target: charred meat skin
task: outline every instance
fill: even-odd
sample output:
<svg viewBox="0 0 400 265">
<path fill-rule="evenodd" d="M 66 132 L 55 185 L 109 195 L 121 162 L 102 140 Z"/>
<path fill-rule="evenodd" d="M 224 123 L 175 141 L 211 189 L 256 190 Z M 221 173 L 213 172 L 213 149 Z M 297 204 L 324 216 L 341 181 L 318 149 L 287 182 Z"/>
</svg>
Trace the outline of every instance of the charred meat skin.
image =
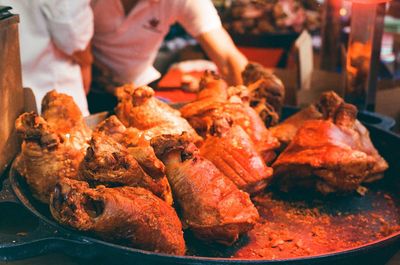
<svg viewBox="0 0 400 265">
<path fill-rule="evenodd" d="M 355 106 L 346 103 L 338 96 L 332 92 L 322 94 L 319 106 L 322 119 L 304 121 L 300 127 L 289 145 L 278 158 L 273 165 L 276 177 L 283 184 L 284 190 L 291 186 L 296 186 L 297 179 L 307 180 L 307 185 L 315 186 L 317 190 L 323 193 L 328 193 L 336 191 L 352 191 L 358 188 L 361 183 L 375 180 L 383 177 L 383 173 L 388 167 L 387 163 L 378 153 L 371 142 L 368 131 L 356 120 L 357 110 Z"/>
<path fill-rule="evenodd" d="M 179 219 L 174 209 L 163 201 L 148 191 L 142 188 L 132 187 L 107 188 L 103 186 L 99 186 L 96 188 L 89 188 L 88 184 L 84 182 L 66 179 L 62 179 L 56 186 L 50 201 L 50 209 L 53 216 L 57 221 L 64 225 L 72 227 L 78 230 L 91 232 L 104 239 L 145 250 L 178 255 L 184 255 L 185 251 L 185 243 L 183 237 L 182 227 Z"/>
<path fill-rule="evenodd" d="M 168 178 L 173 192 L 175 200 L 181 209 L 183 221 L 193 232 L 196 237 L 204 241 L 213 242 L 217 242 L 222 244 L 231 245 L 238 239 L 239 235 L 247 232 L 253 227 L 259 217 L 258 212 L 252 203 L 248 194 L 238 189 L 232 181 L 227 178 L 209 161 L 200 156 L 195 145 L 186 140 L 185 136 L 169 135 L 164 135 L 152 139 L 151 143 L 155 150 L 156 154 L 165 164 Z"/>
<path fill-rule="evenodd" d="M 235 183 L 238 188 L 251 194 L 254 194 L 263 190 L 267 185 L 272 176 L 273 170 L 265 164 L 262 158 L 257 152 L 257 150 L 249 137 L 240 126 L 233 124 L 228 117 L 218 117 L 214 122 L 206 139 L 200 149 L 200 154 L 205 158 L 209 160 L 226 176 Z"/>
<path fill-rule="evenodd" d="M 149 176 L 128 149 L 123 146 L 110 137 L 104 134 L 94 132 L 88 149 L 84 159 L 80 167 L 80 172 L 81 178 L 94 185 L 119 186 L 123 186 L 142 187 L 147 189 L 170 204 L 172 204 L 172 196 L 169 184 L 165 174 Z"/>
<path fill-rule="evenodd" d="M 23 141 L 20 153 L 16 160 L 16 168 L 19 172 L 26 180 L 31 190 L 34 197 L 44 203 L 49 203 L 50 194 L 59 178 L 77 178 L 79 165 L 84 156 L 83 152 L 63 143 L 61 137 L 50 128 L 46 121 L 35 113 L 23 113 L 16 121 L 16 131 L 20 134 Z"/>
<path fill-rule="evenodd" d="M 205 137 L 216 117 L 223 115 L 229 116 L 233 123 L 242 127 L 245 132 L 249 135 L 257 148 L 257 150 L 268 165 L 274 160 L 275 156 L 274 150 L 278 148 L 280 144 L 276 138 L 272 136 L 255 110 L 243 101 L 246 97 L 246 87 L 235 87 L 225 88 L 215 76 L 207 76 L 204 80 L 203 89 L 199 94 L 197 100 L 182 107 L 180 110 L 182 114 L 203 138 Z M 224 93 L 219 92 L 224 91 Z"/>
</svg>

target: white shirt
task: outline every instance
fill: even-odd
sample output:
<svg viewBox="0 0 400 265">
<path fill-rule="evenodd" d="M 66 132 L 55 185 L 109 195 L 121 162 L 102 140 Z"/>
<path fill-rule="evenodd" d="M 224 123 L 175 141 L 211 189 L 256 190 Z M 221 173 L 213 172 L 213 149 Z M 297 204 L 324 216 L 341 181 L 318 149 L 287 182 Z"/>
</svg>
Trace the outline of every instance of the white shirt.
<svg viewBox="0 0 400 265">
<path fill-rule="evenodd" d="M 41 100 L 48 91 L 55 89 L 59 92 L 65 93 L 71 95 L 85 116 L 89 114 L 86 97 L 83 86 L 82 77 L 80 70 L 80 66 L 72 61 L 68 56 L 73 54 L 75 51 L 85 49 L 93 34 L 93 14 L 90 5 L 90 0 L 0 0 L 0 5 L 12 6 L 12 13 L 20 15 L 19 35 L 20 41 L 23 86 L 32 88 L 36 98 L 37 105 L 40 111 Z"/>
<path fill-rule="evenodd" d="M 160 77 L 160 73 L 153 67 L 154 60 L 165 36 L 168 32 L 170 26 L 176 22 L 180 23 L 192 36 L 196 37 L 203 33 L 219 28 L 221 24 L 219 17 L 215 8 L 210 0 L 140 0 L 126 17 L 123 6 L 120 0 L 92 0 L 92 4 L 94 15 L 95 32 L 93 40 L 93 52 L 96 59 L 101 63 L 109 67 L 113 72 L 117 80 L 123 83 L 128 83 L 133 82 L 137 85 L 145 85 L 155 80 Z"/>
</svg>

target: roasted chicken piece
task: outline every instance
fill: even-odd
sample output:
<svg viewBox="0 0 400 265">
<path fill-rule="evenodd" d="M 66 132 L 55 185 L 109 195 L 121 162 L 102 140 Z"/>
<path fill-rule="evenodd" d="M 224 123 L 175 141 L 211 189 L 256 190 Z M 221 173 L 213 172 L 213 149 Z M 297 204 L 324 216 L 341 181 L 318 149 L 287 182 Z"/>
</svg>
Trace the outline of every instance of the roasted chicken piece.
<svg viewBox="0 0 400 265">
<path fill-rule="evenodd" d="M 285 88 L 281 80 L 261 65 L 256 63 L 249 63 L 242 73 L 243 83 L 248 87 L 250 94 L 250 103 L 252 107 L 254 107 L 264 121 L 267 127 L 274 125 L 278 123 L 281 110 L 284 103 L 285 95 Z"/>
<path fill-rule="evenodd" d="M 226 176 L 235 183 L 238 188 L 252 194 L 256 193 L 264 189 L 272 176 L 272 168 L 267 167 L 261 156 L 258 153 L 256 148 L 246 132 L 239 125 L 233 124 L 230 118 L 221 116 L 215 118 L 210 130 L 209 134 L 206 138 L 200 149 L 200 155 L 209 160 Z"/>
<path fill-rule="evenodd" d="M 68 178 L 77 178 L 79 165 L 84 156 L 84 152 L 76 149 L 72 146 L 65 143 L 60 135 L 54 131 L 44 119 L 33 112 L 22 114 L 16 121 L 16 130 L 21 136 L 23 140 L 21 151 L 16 160 L 16 168 L 19 172 L 26 180 L 31 190 L 34 197 L 44 203 L 49 203 L 50 194 L 59 178 L 63 177 Z"/>
<path fill-rule="evenodd" d="M 187 141 L 184 133 L 182 136 L 174 135 L 166 135 L 155 137 L 150 141 L 155 150 L 156 154 L 165 164 L 168 179 L 171 185 L 175 200 L 181 209 L 183 222 L 190 228 L 196 237 L 202 240 L 212 242 L 218 242 L 223 244 L 230 245 L 238 239 L 239 235 L 247 232 L 253 227 L 259 217 L 258 212 L 252 203 L 247 193 L 239 190 L 231 180 L 226 177 L 217 169 L 213 163 L 199 155 L 199 151 L 194 144 Z"/>
<path fill-rule="evenodd" d="M 164 134 L 180 134 L 186 131 L 191 139 L 196 142 L 201 140 L 194 129 L 190 125 L 181 115 L 179 111 L 172 108 L 154 97 L 154 92 L 151 87 L 145 86 L 136 88 L 132 85 L 126 85 L 117 89 L 117 95 L 119 102 L 115 110 L 117 116 L 126 127 L 134 127 L 144 132 L 147 139 Z"/>
<path fill-rule="evenodd" d="M 92 188 L 85 182 L 66 179 L 62 179 L 56 186 L 50 200 L 50 209 L 53 216 L 57 221 L 64 225 L 72 227 L 79 230 L 91 232 L 104 239 L 140 249 L 170 254 L 180 255 L 184 255 L 185 251 L 185 244 L 182 231 L 182 226 L 178 217 L 174 209 L 169 205 L 145 189 L 136 187 L 129 187 L 107 188 L 103 186 Z"/>
<path fill-rule="evenodd" d="M 139 150 L 129 150 L 109 136 L 102 133 L 94 132 L 85 156 L 80 168 L 81 179 L 85 180 L 92 184 L 97 185 L 101 184 L 112 187 L 117 186 L 123 186 L 142 187 L 147 189 L 170 204 L 172 204 L 172 196 L 169 184 L 165 174 L 162 173 L 163 169 L 161 167 L 161 173 L 154 174 L 150 176 L 141 166 L 132 153 L 137 152 L 136 156 L 144 156 Z M 155 163 L 159 162 L 157 158 Z"/>
<path fill-rule="evenodd" d="M 57 93 L 54 89 L 46 94 L 42 101 L 42 116 L 47 122 L 51 128 L 63 138 L 63 142 L 68 145 L 72 145 L 76 149 L 81 149 L 86 150 L 91 136 L 91 131 L 85 122 L 81 112 L 79 108 L 74 101 L 72 97 L 61 93 Z"/>
<path fill-rule="evenodd" d="M 273 165 L 275 177 L 287 191 L 291 186 L 303 185 L 314 186 L 322 193 L 328 193 L 336 191 L 351 191 L 357 189 L 362 182 L 371 181 L 381 178 L 388 166 L 385 160 L 380 156 L 370 140 L 368 131 L 356 120 L 357 110 L 355 106 L 344 103 L 342 99 L 332 92 L 322 94 L 320 109 L 324 119 L 305 121 L 299 129 L 291 142 Z"/>
</svg>

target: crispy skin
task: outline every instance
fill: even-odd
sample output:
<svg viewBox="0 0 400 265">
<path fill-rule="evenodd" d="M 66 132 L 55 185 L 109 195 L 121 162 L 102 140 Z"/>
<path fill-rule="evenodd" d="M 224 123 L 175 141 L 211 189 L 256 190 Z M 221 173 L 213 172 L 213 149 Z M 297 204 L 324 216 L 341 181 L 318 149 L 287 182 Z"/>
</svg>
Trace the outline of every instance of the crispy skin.
<svg viewBox="0 0 400 265">
<path fill-rule="evenodd" d="M 84 156 L 84 152 L 62 142 L 61 137 L 52 130 L 44 119 L 33 112 L 22 114 L 16 121 L 16 130 L 22 136 L 23 141 L 20 154 L 17 159 L 16 167 L 19 172 L 26 180 L 31 190 L 34 197 L 44 203 L 49 203 L 50 194 L 59 178 L 63 177 L 68 178 L 77 178 L 79 165 Z"/>
<path fill-rule="evenodd" d="M 57 93 L 54 89 L 46 94 L 42 101 L 42 116 L 47 122 L 52 129 L 62 137 L 65 144 L 71 145 L 76 149 L 86 149 L 88 145 L 87 143 L 91 136 L 91 131 L 85 122 L 79 108 L 74 102 L 72 97 L 61 93 Z"/>
<path fill-rule="evenodd" d="M 272 176 L 272 168 L 267 167 L 248 135 L 240 126 L 231 123 L 229 119 L 224 117 L 215 120 L 206 139 L 200 149 L 200 154 L 205 158 L 209 160 L 227 177 L 234 182 L 238 188 L 251 194 L 256 193 L 264 189 Z"/>
<path fill-rule="evenodd" d="M 325 93 L 320 100 L 323 106 L 320 110 L 324 118 L 323 120 L 314 120 L 304 121 L 291 142 L 273 165 L 276 178 L 281 182 L 282 186 L 286 190 L 301 183 L 311 186 L 315 186 L 317 190 L 323 193 L 328 193 L 336 191 L 351 191 L 357 189 L 362 182 L 369 182 L 381 178 L 388 166 L 386 162 L 378 153 L 372 144 L 367 130 L 356 120 L 357 110 L 353 105 L 344 103 L 342 99 L 335 94 Z"/>
<path fill-rule="evenodd" d="M 195 145 L 185 140 L 185 136 L 167 135 L 163 135 L 152 139 L 151 143 L 155 150 L 157 156 L 164 162 L 167 172 L 167 176 L 172 188 L 175 199 L 182 211 L 182 219 L 193 232 L 196 237 L 202 240 L 212 242 L 217 242 L 228 245 L 232 244 L 238 239 L 239 235 L 247 232 L 253 227 L 259 216 L 247 193 L 239 190 L 232 181 L 227 178 L 216 168 L 214 164 L 200 156 Z"/>
<path fill-rule="evenodd" d="M 285 120 L 281 123 L 275 126 L 270 128 L 272 135 L 278 139 L 282 145 L 282 147 L 286 147 L 291 141 L 296 134 L 298 129 L 308 120 L 317 120 L 322 118 L 323 116 L 315 105 L 310 105 L 310 106 L 302 110 L 291 116 Z"/>
<path fill-rule="evenodd" d="M 136 88 L 131 85 L 126 85 L 117 89 L 117 95 L 119 102 L 115 110 L 117 116 L 126 127 L 133 127 L 138 129 L 144 131 L 147 139 L 150 139 L 155 136 L 163 134 L 180 134 L 186 131 L 191 139 L 196 142 L 202 139 L 198 136 L 196 132 L 184 118 L 182 118 L 180 112 L 172 108 L 154 97 L 154 91 L 149 87 L 145 86 Z"/>
<path fill-rule="evenodd" d="M 118 118 L 114 115 L 108 118 L 99 124 L 96 129 L 94 133 L 102 133 L 112 138 L 119 143 L 126 147 L 128 151 L 137 161 L 146 173 L 155 178 L 160 178 L 165 177 L 165 168 L 163 164 L 156 156 L 153 149 L 150 145 L 150 142 L 146 138 L 146 133 L 134 128 L 126 128 Z"/>
<path fill-rule="evenodd" d="M 262 157 L 267 164 L 271 163 L 275 157 L 275 151 L 280 145 L 278 140 L 269 132 L 256 112 L 250 107 L 240 103 L 220 102 L 215 102 L 203 108 L 198 110 L 196 114 L 192 116 L 184 116 L 200 135 L 204 137 L 212 125 L 215 118 L 225 114 L 230 117 L 234 124 L 241 126 L 244 131 L 248 134 Z M 185 113 L 183 109 L 183 113 Z"/>
<path fill-rule="evenodd" d="M 64 225 L 72 227 L 79 230 L 92 232 L 101 238 L 141 249 L 169 254 L 184 255 L 185 251 L 185 244 L 183 236 L 181 223 L 174 209 L 166 203 L 144 188 L 130 187 L 108 188 L 102 186 L 93 189 L 85 182 L 62 179 L 57 185 L 51 197 L 50 204 L 50 209 L 53 216 L 57 221 Z"/>
<path fill-rule="evenodd" d="M 151 176 L 146 172 L 128 149 L 123 146 L 110 137 L 104 134 L 95 132 L 90 142 L 90 146 L 81 165 L 80 170 L 81 178 L 92 184 L 97 185 L 102 184 L 108 186 L 123 186 L 142 187 L 147 189 L 170 204 L 172 204 L 172 196 L 169 184 L 165 174 Z"/>
<path fill-rule="evenodd" d="M 215 76 L 206 75 L 206 77 L 203 81 L 203 90 L 200 92 L 198 100 L 183 106 L 180 110 L 182 114 L 196 130 L 201 136 L 206 137 L 207 133 L 212 125 L 216 117 L 227 116 L 236 124 L 240 126 L 251 138 L 265 162 L 269 164 L 274 160 L 275 156 L 274 150 L 278 148 L 280 144 L 278 140 L 270 133 L 255 110 L 249 106 L 247 96 L 247 89 L 242 86 L 226 88 Z M 223 94 L 221 91 L 225 91 Z"/>
</svg>

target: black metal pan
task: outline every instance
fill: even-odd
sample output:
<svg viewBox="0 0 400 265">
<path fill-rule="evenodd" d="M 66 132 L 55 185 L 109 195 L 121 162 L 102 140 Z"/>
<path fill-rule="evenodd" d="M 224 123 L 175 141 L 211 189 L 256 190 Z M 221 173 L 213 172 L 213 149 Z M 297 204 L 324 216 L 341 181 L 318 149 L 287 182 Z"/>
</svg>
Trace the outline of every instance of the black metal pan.
<svg viewBox="0 0 400 265">
<path fill-rule="evenodd" d="M 55 251 L 60 251 L 79 258 L 95 258 L 102 261 L 109 260 L 123 264 L 129 263 L 150 264 L 333 264 L 357 264 L 362 258 L 365 264 L 380 264 L 399 248 L 400 236 L 400 162 L 400 137 L 387 129 L 394 125 L 393 120 L 364 111 L 358 118 L 365 123 L 370 131 L 372 139 L 377 148 L 389 163 L 390 167 L 383 180 L 368 186 L 368 191 L 364 197 L 356 194 L 324 197 L 313 194 L 296 193 L 292 194 L 283 194 L 271 189 L 264 194 L 253 199 L 266 223 L 256 227 L 248 236 L 244 236 L 233 247 L 223 247 L 216 245 L 206 245 L 194 240 L 190 232 L 184 232 L 188 250 L 187 256 L 173 256 L 144 251 L 102 241 L 89 234 L 81 233 L 61 226 L 52 219 L 47 207 L 32 198 L 22 177 L 15 170 L 10 169 L 9 177 L 3 183 L 0 194 L 0 260 L 15 260 L 36 256 Z M 285 108 L 284 117 L 294 113 L 297 109 Z M 104 115 L 93 116 L 91 122 L 102 119 Z M 3 229 L 3 225 L 8 225 L 9 229 Z"/>
</svg>

